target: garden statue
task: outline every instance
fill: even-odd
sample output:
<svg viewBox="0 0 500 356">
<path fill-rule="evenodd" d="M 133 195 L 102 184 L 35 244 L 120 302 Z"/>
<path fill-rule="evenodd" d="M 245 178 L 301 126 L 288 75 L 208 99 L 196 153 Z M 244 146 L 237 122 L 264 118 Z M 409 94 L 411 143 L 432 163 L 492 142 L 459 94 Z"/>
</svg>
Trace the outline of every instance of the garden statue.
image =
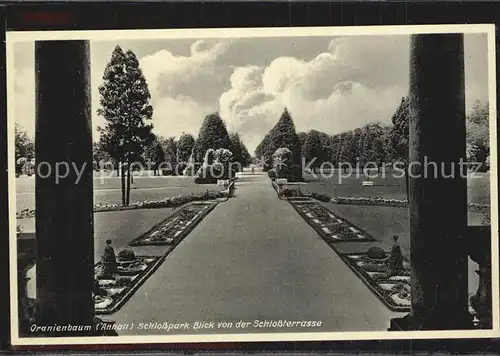
<svg viewBox="0 0 500 356">
<path fill-rule="evenodd" d="M 393 237 L 394 242 L 390 255 L 388 262 L 388 272 L 389 276 L 394 276 L 403 271 L 403 256 L 401 251 L 401 247 L 399 246 L 398 241 L 399 237 L 395 235 Z"/>
<path fill-rule="evenodd" d="M 111 245 L 111 240 L 107 240 L 105 249 L 101 259 L 101 263 L 100 270 L 97 277 L 104 278 L 113 278 L 117 273 L 117 263 L 115 253 Z"/>
</svg>

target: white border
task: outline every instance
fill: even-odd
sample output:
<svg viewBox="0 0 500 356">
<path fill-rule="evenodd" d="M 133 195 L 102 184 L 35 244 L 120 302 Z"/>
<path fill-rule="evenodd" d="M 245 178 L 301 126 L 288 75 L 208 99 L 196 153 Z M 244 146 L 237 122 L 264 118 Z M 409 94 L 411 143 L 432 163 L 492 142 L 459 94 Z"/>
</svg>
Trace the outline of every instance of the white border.
<svg viewBox="0 0 500 356">
<path fill-rule="evenodd" d="M 488 34 L 488 60 L 490 131 L 491 152 L 490 157 L 491 228 L 492 232 L 492 268 L 493 330 L 448 331 L 342 332 L 218 334 L 210 335 L 168 335 L 101 337 L 28 338 L 19 338 L 17 310 L 17 271 L 16 212 L 15 173 L 13 169 L 8 169 L 9 193 L 10 263 L 11 320 L 11 342 L 12 346 L 33 345 L 59 345 L 160 343 L 181 342 L 185 343 L 216 342 L 282 341 L 340 340 L 412 339 L 441 338 L 487 338 L 500 336 L 500 319 L 499 291 L 498 234 L 497 170 L 496 129 L 497 122 L 496 93 L 495 28 L 494 24 L 469 24 L 465 25 L 432 25 L 386 26 L 330 27 L 283 28 L 197 29 L 147 30 L 61 31 L 6 32 L 7 71 L 8 149 L 9 168 L 15 165 L 14 138 L 14 120 L 8 119 L 14 117 L 15 105 L 13 91 L 15 80 L 13 50 L 15 42 L 31 42 L 37 40 L 90 40 L 103 41 L 161 39 L 220 38 L 293 37 L 319 36 L 392 35 L 430 34 L 439 33 Z"/>
</svg>

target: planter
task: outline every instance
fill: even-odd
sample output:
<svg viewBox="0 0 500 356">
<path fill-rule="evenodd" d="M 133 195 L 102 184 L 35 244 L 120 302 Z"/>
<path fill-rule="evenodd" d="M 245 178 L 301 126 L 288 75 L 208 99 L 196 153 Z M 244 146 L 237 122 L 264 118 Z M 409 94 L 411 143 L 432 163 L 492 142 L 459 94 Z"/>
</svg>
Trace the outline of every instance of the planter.
<svg viewBox="0 0 500 356">
<path fill-rule="evenodd" d="M 305 200 L 301 197 L 298 199 L 288 199 L 288 201 L 308 224 L 329 243 L 342 242 L 360 242 L 375 241 L 375 239 L 369 234 L 353 224 L 344 219 L 341 218 L 330 211 L 325 207 L 313 200 Z"/>
<path fill-rule="evenodd" d="M 340 255 L 345 262 L 370 289 L 387 307 L 393 311 L 402 312 L 406 312 L 410 311 L 411 305 L 410 268 L 409 262 L 405 259 L 401 273 L 391 276 L 387 273 L 388 271 L 386 260 L 374 259 L 369 258 L 365 253 L 353 253 L 349 254 L 342 254 Z"/>
<path fill-rule="evenodd" d="M 125 304 L 135 292 L 144 282 L 159 266 L 164 260 L 166 255 L 162 256 L 137 256 L 135 261 L 127 261 L 126 264 L 118 261 L 118 273 L 112 278 L 96 279 L 96 284 L 94 293 L 95 313 L 99 315 L 105 315 L 114 313 Z M 96 274 L 101 266 L 100 262 L 95 265 Z"/>
<path fill-rule="evenodd" d="M 216 201 L 210 201 L 208 202 L 203 202 L 191 203 L 186 205 L 171 215 L 144 234 L 133 240 L 128 244 L 131 246 L 153 246 L 176 245 L 209 213 L 214 209 L 218 202 Z"/>
</svg>

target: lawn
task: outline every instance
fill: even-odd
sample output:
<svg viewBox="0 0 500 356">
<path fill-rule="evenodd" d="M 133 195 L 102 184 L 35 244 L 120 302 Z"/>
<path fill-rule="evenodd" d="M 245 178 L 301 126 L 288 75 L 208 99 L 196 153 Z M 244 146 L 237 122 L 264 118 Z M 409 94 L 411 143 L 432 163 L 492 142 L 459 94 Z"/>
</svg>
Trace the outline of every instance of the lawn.
<svg viewBox="0 0 500 356">
<path fill-rule="evenodd" d="M 103 254 L 107 239 L 110 239 L 116 254 L 122 249 L 131 249 L 138 255 L 161 255 L 168 251 L 171 247 L 167 246 L 147 247 L 131 247 L 127 244 L 135 238 L 149 230 L 153 226 L 164 219 L 175 210 L 171 208 L 160 208 L 158 209 L 144 209 L 114 212 L 103 212 L 94 214 L 94 261 L 98 262 Z M 28 295 L 33 298 L 36 294 L 36 265 L 27 274 L 31 279 L 28 283 Z M 22 226 L 24 232 L 30 233 L 35 232 L 35 218 L 28 219 L 18 219 L 17 223 Z"/>
<path fill-rule="evenodd" d="M 131 186 L 131 190 L 130 197 L 131 203 L 147 200 L 159 200 L 168 197 L 177 196 L 183 194 L 202 192 L 209 190 L 215 190 L 219 188 L 214 184 L 194 184 L 194 177 L 163 177 L 143 176 L 134 178 L 134 182 Z M 94 204 L 121 204 L 121 179 L 117 177 L 95 177 L 94 178 Z M 21 177 L 16 179 L 16 212 L 26 209 L 35 209 L 35 180 L 33 176 L 31 177 Z"/>
<path fill-rule="evenodd" d="M 94 245 L 95 251 L 94 255 L 95 261 L 98 261 L 104 250 L 106 243 L 104 242 L 108 239 L 112 240 L 112 244 L 117 254 L 122 248 L 132 249 L 127 244 L 132 240 L 147 231 L 156 224 L 164 219 L 175 210 L 171 208 L 159 208 L 157 209 L 142 209 L 123 211 L 94 213 Z M 35 233 L 35 218 L 29 218 L 27 219 L 17 219 L 17 224 L 21 226 L 25 233 Z M 166 247 L 134 247 L 133 250 L 139 254 L 162 254 L 166 251 Z"/>
<path fill-rule="evenodd" d="M 333 197 L 381 197 L 389 199 L 406 199 L 406 191 L 404 178 L 396 177 L 390 172 L 377 173 L 373 170 L 369 178 L 361 173 L 354 173 L 348 177 L 340 175 L 338 171 L 325 171 L 325 177 L 320 177 L 319 172 L 316 178 L 311 175 L 306 176 L 307 184 L 301 184 L 300 187 L 303 192 L 312 192 L 328 194 Z M 467 182 L 469 203 L 489 204 L 490 197 L 489 174 L 477 173 L 468 177 Z M 366 180 L 370 180 L 374 182 L 374 186 L 362 186 L 362 182 Z"/>
</svg>

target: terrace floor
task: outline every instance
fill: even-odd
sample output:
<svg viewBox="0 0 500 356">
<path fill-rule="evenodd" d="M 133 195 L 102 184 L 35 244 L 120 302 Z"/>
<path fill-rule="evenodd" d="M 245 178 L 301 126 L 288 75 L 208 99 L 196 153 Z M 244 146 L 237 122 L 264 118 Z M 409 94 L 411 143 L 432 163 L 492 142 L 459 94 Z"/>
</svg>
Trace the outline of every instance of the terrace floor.
<svg viewBox="0 0 500 356">
<path fill-rule="evenodd" d="M 217 206 L 175 249 L 158 269 L 120 310 L 106 319 L 114 320 L 118 324 L 135 324 L 134 330 L 123 331 L 119 334 L 166 334 L 161 330 L 138 330 L 137 326 L 142 322 L 193 323 L 197 321 L 248 321 L 252 323 L 256 320 L 323 321 L 320 328 L 256 328 L 251 325 L 245 329 L 219 329 L 183 330 L 178 333 L 221 333 L 278 332 L 385 331 L 388 327 L 390 318 L 401 315 L 387 309 L 312 228 L 297 214 L 289 203 L 278 199 L 265 174 L 243 174 L 236 184 L 235 197 Z"/>
</svg>

